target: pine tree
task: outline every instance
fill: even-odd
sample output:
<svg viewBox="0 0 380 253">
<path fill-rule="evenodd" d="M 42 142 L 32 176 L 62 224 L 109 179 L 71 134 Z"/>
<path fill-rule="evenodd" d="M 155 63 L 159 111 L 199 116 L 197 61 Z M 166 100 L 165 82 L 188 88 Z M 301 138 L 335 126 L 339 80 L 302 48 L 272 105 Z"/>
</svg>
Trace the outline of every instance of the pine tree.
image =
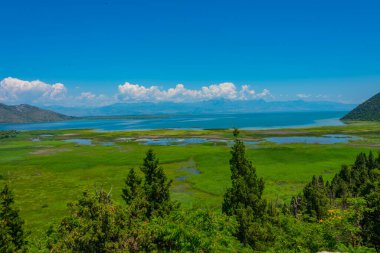
<svg viewBox="0 0 380 253">
<path fill-rule="evenodd" d="M 143 164 L 140 168 L 143 173 L 144 173 L 145 177 L 143 188 L 146 196 L 146 200 L 147 200 L 149 204 L 147 212 L 147 216 L 150 217 L 153 215 L 161 216 L 170 212 L 174 207 L 174 203 L 170 199 L 170 194 L 169 190 L 172 182 L 172 180 L 168 180 L 161 166 L 159 166 L 159 160 L 156 156 L 152 149 L 149 149 L 146 154 L 146 156 L 144 159 Z"/>
<path fill-rule="evenodd" d="M 303 191 L 305 209 L 304 213 L 319 220 L 325 217 L 327 210 L 328 201 L 327 194 L 328 196 L 322 176 L 317 177 L 313 175 L 312 182 L 306 185 Z"/>
<path fill-rule="evenodd" d="M 367 185 L 369 178 L 369 170 L 367 167 L 368 161 L 367 157 L 365 153 L 360 153 L 357 157 L 354 164 L 352 168 L 352 180 L 353 184 L 352 195 L 355 197 L 360 195 L 362 186 L 364 188 L 366 183 Z"/>
<path fill-rule="evenodd" d="M 125 182 L 126 184 L 122 196 L 129 207 L 130 212 L 132 216 L 141 216 L 142 215 L 149 219 L 153 216 L 162 216 L 169 213 L 179 205 L 175 202 L 171 201 L 170 196 L 170 191 L 169 191 L 172 181 L 167 178 L 162 167 L 159 164 L 159 160 L 151 148 L 147 152 L 142 165 L 140 168 L 144 175 L 144 180 L 140 179 L 133 169 L 131 169 Z"/>
<path fill-rule="evenodd" d="M 296 216 L 301 212 L 302 202 L 302 197 L 299 195 L 295 197 L 293 196 L 291 200 L 290 206 L 290 210 L 294 217 L 298 217 Z"/>
<path fill-rule="evenodd" d="M 367 208 L 364 214 L 363 224 L 364 230 L 365 239 L 371 242 L 372 245 L 376 247 L 377 252 L 380 252 L 380 187 L 378 184 L 377 187 L 369 194 L 365 197 L 367 204 Z"/>
<path fill-rule="evenodd" d="M 376 163 L 376 167 L 380 169 L 380 153 L 379 151 L 378 156 L 375 162 Z"/>
<path fill-rule="evenodd" d="M 376 161 L 372 152 L 371 150 L 368 156 L 367 164 L 367 168 L 370 170 L 375 169 L 377 167 L 376 162 Z"/>
<path fill-rule="evenodd" d="M 331 183 L 331 190 L 334 197 L 339 198 L 347 199 L 348 197 L 352 197 L 363 196 L 367 194 L 368 190 L 371 186 L 376 180 L 377 176 L 377 170 L 378 166 L 377 161 L 374 157 L 371 151 L 367 157 L 365 153 L 361 153 L 357 156 L 354 164 L 350 167 L 346 165 L 343 165 L 339 173 L 335 175 Z"/>
<path fill-rule="evenodd" d="M 266 211 L 266 203 L 262 196 L 264 188 L 264 182 L 262 178 L 258 179 L 256 174 L 256 170 L 250 161 L 246 158 L 245 151 L 245 145 L 239 138 L 239 131 L 235 128 L 234 133 L 235 143 L 231 151 L 232 158 L 230 159 L 230 163 L 232 187 L 228 189 L 224 196 L 224 201 L 222 207 L 222 211 L 228 215 L 235 215 L 239 224 L 239 230 L 237 235 L 240 241 L 244 243 L 248 243 L 253 247 L 255 243 L 253 237 L 253 233 L 258 230 L 253 228 L 258 226 L 257 222 L 262 218 Z"/>
<path fill-rule="evenodd" d="M 129 171 L 129 173 L 125 181 L 125 188 L 122 189 L 122 196 L 126 203 L 127 204 L 129 205 L 141 192 L 141 187 L 142 179 L 138 176 L 133 168 Z"/>
<path fill-rule="evenodd" d="M 25 251 L 27 245 L 26 236 L 23 229 L 24 221 L 20 218 L 18 210 L 13 207 L 14 201 L 13 193 L 12 193 L 9 188 L 6 184 L 0 193 L 0 252 L 21 252 Z"/>
<path fill-rule="evenodd" d="M 142 220 L 147 220 L 147 212 L 149 204 L 146 199 L 146 196 L 142 187 L 142 179 L 138 176 L 133 168 L 129 172 L 127 177 L 125 181 L 125 188 L 122 189 L 122 196 L 125 202 L 128 206 L 127 211 L 128 209 L 129 221 L 129 226 L 133 226 L 133 224 Z"/>
</svg>

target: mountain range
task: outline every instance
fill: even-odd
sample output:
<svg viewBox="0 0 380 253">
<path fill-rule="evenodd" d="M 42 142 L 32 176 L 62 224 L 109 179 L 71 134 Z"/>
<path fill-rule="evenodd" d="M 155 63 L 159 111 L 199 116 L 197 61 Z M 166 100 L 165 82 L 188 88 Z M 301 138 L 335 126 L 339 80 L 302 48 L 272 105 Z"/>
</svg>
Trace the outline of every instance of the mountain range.
<svg viewBox="0 0 380 253">
<path fill-rule="evenodd" d="M 100 116 L 104 117 L 136 115 L 156 115 L 179 114 L 209 114 L 232 113 L 278 112 L 294 112 L 298 111 L 302 112 L 315 111 L 348 111 L 353 109 L 356 105 L 330 102 L 307 102 L 302 100 L 288 101 L 278 101 L 268 102 L 263 100 L 245 101 L 217 100 L 189 103 L 159 102 L 159 103 L 148 102 L 132 103 L 118 103 L 101 107 L 73 107 L 49 106 L 41 108 L 25 104 L 17 105 L 10 105 L 0 104 L 0 123 L 47 122 L 69 120 L 78 117 L 93 117 Z"/>
<path fill-rule="evenodd" d="M 174 114 L 206 114 L 229 113 L 244 113 L 267 112 L 280 112 L 301 111 L 305 112 L 310 111 L 350 111 L 357 105 L 349 104 L 345 104 L 333 102 L 309 102 L 301 100 L 287 101 L 274 101 L 268 102 L 263 100 L 245 101 L 217 100 L 211 100 L 207 101 L 188 103 L 160 102 L 156 103 L 151 102 L 129 103 L 118 103 L 106 106 L 89 108 L 83 107 L 67 107 L 57 106 L 43 107 L 46 109 L 52 110 L 64 114 L 78 117 L 91 116 L 111 116 L 134 115 L 151 115 Z"/>
</svg>

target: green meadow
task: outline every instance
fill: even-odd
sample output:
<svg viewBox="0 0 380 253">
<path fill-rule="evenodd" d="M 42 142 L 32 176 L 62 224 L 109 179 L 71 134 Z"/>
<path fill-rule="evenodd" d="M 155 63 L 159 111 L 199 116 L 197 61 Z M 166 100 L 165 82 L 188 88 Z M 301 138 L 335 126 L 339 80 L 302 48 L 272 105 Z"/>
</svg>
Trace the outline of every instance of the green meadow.
<svg viewBox="0 0 380 253">
<path fill-rule="evenodd" d="M 89 130 L 58 130 L 54 131 L 39 131 L 21 132 L 15 137 L 0 140 L 0 187 L 7 182 L 14 192 L 16 204 L 26 222 L 26 229 L 31 232 L 31 240 L 38 245 L 40 236 L 45 233 L 50 224 L 57 222 L 65 215 L 67 203 L 78 198 L 83 190 L 102 187 L 111 193 L 116 202 L 122 203 L 121 192 L 125 178 L 130 168 L 138 168 L 149 147 L 153 148 L 157 155 L 169 178 L 174 179 L 171 190 L 173 199 L 178 200 L 184 208 L 201 207 L 220 209 L 223 195 L 230 182 L 229 160 L 230 156 L 230 143 L 218 141 L 180 146 L 149 146 L 129 138 L 141 139 L 148 138 L 205 138 L 215 140 L 232 140 L 231 130 L 164 130 L 117 132 L 100 132 Z M 359 152 L 372 150 L 378 152 L 380 148 L 380 123 L 353 123 L 343 126 L 264 130 L 249 130 L 241 131 L 241 137 L 248 142 L 260 141 L 258 144 L 246 144 L 248 157 L 256 167 L 258 175 L 265 179 L 265 196 L 279 203 L 290 201 L 291 196 L 298 193 L 313 175 L 322 175 L 326 180 L 331 179 L 343 164 L 350 164 Z M 278 144 L 266 141 L 266 137 L 301 136 L 321 136 L 326 134 L 345 134 L 361 137 L 348 143 L 332 144 Z M 91 139 L 93 145 L 87 145 L 65 142 L 66 139 Z M 112 145 L 103 145 L 112 141 Z"/>
</svg>

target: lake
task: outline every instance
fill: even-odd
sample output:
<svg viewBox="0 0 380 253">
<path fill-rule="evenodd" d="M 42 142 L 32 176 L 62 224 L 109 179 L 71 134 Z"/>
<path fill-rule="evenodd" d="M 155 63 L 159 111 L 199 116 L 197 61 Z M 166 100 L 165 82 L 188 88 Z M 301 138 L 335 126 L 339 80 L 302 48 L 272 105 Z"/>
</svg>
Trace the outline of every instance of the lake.
<svg viewBox="0 0 380 253">
<path fill-rule="evenodd" d="M 242 129 L 262 129 L 292 127 L 317 126 L 335 126 L 345 124 L 338 119 L 346 114 L 346 112 L 283 112 L 279 113 L 257 113 L 235 114 L 191 115 L 171 115 L 159 117 L 112 119 L 85 119 L 43 123 L 29 123 L 7 124 L 0 124 L 0 130 L 17 130 L 21 131 L 34 130 L 74 129 L 94 129 L 102 131 L 140 130 L 163 129 L 230 129 L 236 127 Z"/>
</svg>

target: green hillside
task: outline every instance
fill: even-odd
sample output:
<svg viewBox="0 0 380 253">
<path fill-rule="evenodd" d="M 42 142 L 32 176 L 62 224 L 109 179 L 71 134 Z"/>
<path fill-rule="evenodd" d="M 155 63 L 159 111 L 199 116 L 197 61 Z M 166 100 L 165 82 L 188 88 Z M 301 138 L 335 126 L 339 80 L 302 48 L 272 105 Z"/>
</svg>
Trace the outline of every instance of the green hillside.
<svg viewBox="0 0 380 253">
<path fill-rule="evenodd" d="M 380 121 L 380 93 L 377 94 L 358 106 L 353 110 L 343 117 L 342 120 L 364 121 Z"/>
</svg>

